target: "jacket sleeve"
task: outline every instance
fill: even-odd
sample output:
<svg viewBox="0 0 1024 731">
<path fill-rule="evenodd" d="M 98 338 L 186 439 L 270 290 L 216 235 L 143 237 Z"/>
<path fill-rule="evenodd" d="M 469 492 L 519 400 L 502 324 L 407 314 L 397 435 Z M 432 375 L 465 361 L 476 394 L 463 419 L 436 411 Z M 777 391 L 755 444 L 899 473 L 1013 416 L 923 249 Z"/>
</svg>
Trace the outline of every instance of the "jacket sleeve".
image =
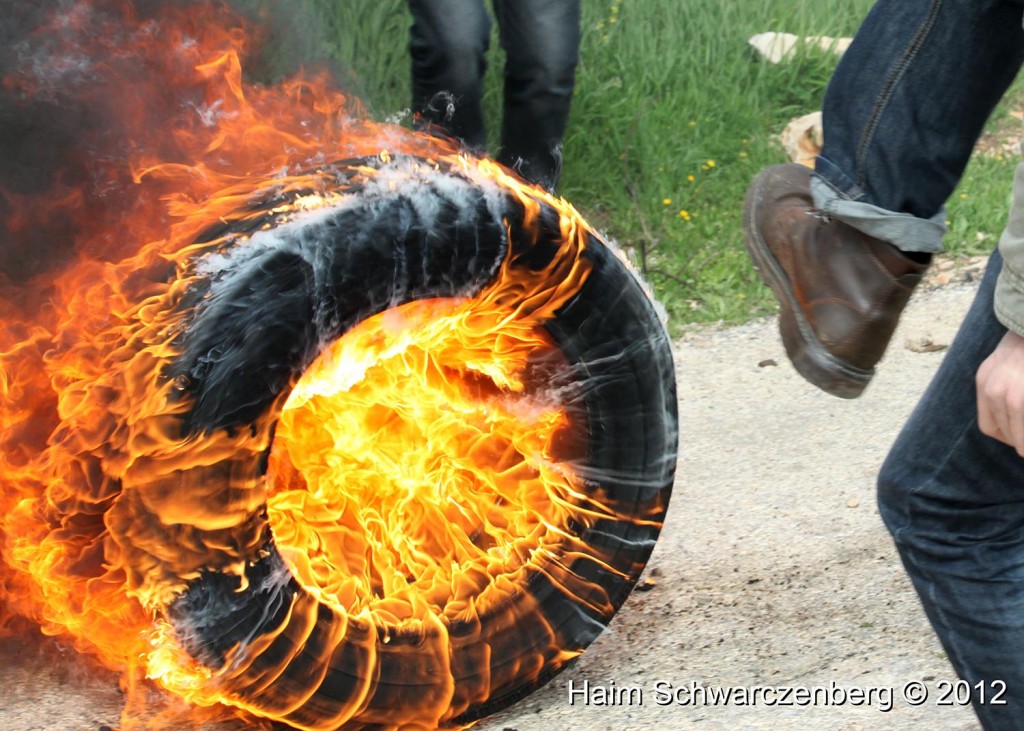
<svg viewBox="0 0 1024 731">
<path fill-rule="evenodd" d="M 1024 163 L 1019 163 L 1016 169 L 1013 190 L 1012 202 L 1007 224 L 999 243 L 999 250 L 1005 260 L 997 282 L 994 301 L 994 311 L 997 318 L 1003 325 L 1018 334 L 1024 335 Z"/>
</svg>

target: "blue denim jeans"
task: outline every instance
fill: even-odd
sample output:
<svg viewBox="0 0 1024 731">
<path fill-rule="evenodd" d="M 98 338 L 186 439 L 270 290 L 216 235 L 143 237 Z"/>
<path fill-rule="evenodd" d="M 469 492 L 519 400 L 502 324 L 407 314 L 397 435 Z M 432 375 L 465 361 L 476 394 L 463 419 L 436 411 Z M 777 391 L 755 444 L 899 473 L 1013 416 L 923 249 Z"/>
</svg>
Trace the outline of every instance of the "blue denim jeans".
<svg viewBox="0 0 1024 731">
<path fill-rule="evenodd" d="M 501 43 L 506 55 L 501 143 L 498 160 L 516 170 L 527 179 L 553 190 L 559 176 L 562 162 L 562 142 L 569 114 L 581 39 L 579 0 L 492 0 Z M 436 126 L 460 139 L 467 146 L 481 152 L 487 147 L 487 137 L 481 103 L 491 20 L 482 0 L 408 0 L 413 22 L 410 30 L 413 106 L 422 124 Z"/>
<path fill-rule="evenodd" d="M 974 688 L 974 708 L 986 729 L 1024 729 L 1024 460 L 1010 447 L 979 432 L 977 421 L 975 375 L 979 365 L 993 350 L 1006 331 L 993 314 L 993 293 L 1002 258 L 995 252 L 969 313 L 928 389 L 898 437 L 878 476 L 878 505 L 929 618 L 959 676 Z M 983 704 L 978 689 L 985 690 L 987 702 L 1000 691 L 1005 682 L 1004 705 Z"/>
<path fill-rule="evenodd" d="M 824 147 L 817 161 L 812 192 L 817 208 L 905 251 L 939 251 L 945 230 L 943 205 L 957 185 L 988 117 L 1024 61 L 1024 3 L 1018 0 L 879 0 L 866 18 L 831 79 L 823 103 Z"/>
</svg>

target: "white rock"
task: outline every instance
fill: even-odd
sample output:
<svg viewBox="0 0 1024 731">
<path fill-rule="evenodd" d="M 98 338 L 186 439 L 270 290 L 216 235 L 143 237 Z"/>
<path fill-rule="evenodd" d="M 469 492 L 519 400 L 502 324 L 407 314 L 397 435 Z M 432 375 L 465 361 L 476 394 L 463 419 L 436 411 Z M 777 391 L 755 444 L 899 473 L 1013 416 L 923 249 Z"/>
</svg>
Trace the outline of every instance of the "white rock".
<svg viewBox="0 0 1024 731">
<path fill-rule="evenodd" d="M 789 122 L 780 135 L 780 141 L 790 160 L 813 168 L 815 158 L 820 152 L 824 141 L 821 112 L 817 111 L 793 119 Z"/>
<path fill-rule="evenodd" d="M 825 36 L 810 36 L 802 37 L 791 33 L 771 32 L 766 32 L 752 36 L 747 43 L 762 57 L 770 63 L 779 63 L 792 57 L 800 46 L 813 46 L 827 52 L 833 52 L 841 56 L 851 44 L 852 38 L 837 38 Z"/>
</svg>

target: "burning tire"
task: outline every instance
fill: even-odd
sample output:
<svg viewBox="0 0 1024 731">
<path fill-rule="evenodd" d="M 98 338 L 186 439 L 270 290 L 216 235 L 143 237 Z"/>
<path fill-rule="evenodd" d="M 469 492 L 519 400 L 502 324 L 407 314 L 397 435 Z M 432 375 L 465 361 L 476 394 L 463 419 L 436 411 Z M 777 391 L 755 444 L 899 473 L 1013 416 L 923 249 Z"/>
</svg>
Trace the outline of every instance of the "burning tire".
<svg viewBox="0 0 1024 731">
<path fill-rule="evenodd" d="M 175 341 L 177 354 L 162 376 L 173 384 L 176 441 L 208 450 L 188 466 L 142 476 L 134 487 L 150 506 L 166 495 L 194 494 L 204 516 L 199 527 L 164 532 L 169 545 L 146 547 L 152 556 L 180 552 L 175 565 L 194 565 L 186 585 L 167 597 L 164 608 L 178 640 L 230 702 L 302 729 L 332 729 L 346 724 L 404 728 L 459 725 L 505 707 L 550 679 L 602 632 L 635 584 L 658 537 L 672 486 L 678 435 L 674 375 L 668 337 L 648 294 L 628 267 L 565 204 L 480 164 L 373 158 L 335 163 L 309 176 L 308 184 L 254 202 L 196 241 L 196 267 L 184 279 L 178 307 L 185 319 Z M 301 460 L 319 459 L 352 430 L 346 427 L 326 436 L 318 426 L 291 447 L 281 447 L 290 401 L 322 352 L 369 324 L 370 351 L 400 360 L 444 392 L 424 431 L 458 415 L 472 432 L 421 458 L 402 446 L 391 464 L 418 461 L 396 486 L 377 478 L 344 497 L 333 495 L 362 480 L 369 457 L 348 463 L 326 488 L 319 466 L 302 473 Z M 397 340 L 440 317 L 469 328 L 467 344 L 433 358 L 430 344 L 397 355 Z M 368 433 L 376 440 L 411 429 L 401 406 L 389 412 L 376 395 L 366 397 Z M 527 423 L 532 432 L 520 437 L 493 426 L 498 412 Z M 479 352 L 511 354 L 510 374 L 496 373 Z M 301 526 L 313 514 L 329 516 L 317 530 Z M 395 541 L 394 557 L 380 558 L 382 541 Z M 426 464 L 441 470 L 416 486 Z M 298 400 L 320 399 L 316 386 Z M 469 484 L 464 503 L 454 489 Z"/>
</svg>

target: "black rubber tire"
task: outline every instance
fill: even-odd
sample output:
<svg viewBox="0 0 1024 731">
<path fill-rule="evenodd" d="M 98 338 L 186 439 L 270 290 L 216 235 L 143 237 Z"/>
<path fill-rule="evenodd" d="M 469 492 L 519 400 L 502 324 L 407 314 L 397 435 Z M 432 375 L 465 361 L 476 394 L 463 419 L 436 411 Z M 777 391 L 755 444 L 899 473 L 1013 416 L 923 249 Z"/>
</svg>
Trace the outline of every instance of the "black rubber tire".
<svg viewBox="0 0 1024 731">
<path fill-rule="evenodd" d="M 446 725 L 467 723 L 514 703 L 565 667 L 567 654 L 581 651 L 601 633 L 637 581 L 658 536 L 672 488 L 677 448 L 677 410 L 670 342 L 654 304 L 631 270 L 588 228 L 582 254 L 592 268 L 581 289 L 544 325 L 577 377 L 579 424 L 584 424 L 585 456 L 575 471 L 605 495 L 615 516 L 572 527 L 593 555 L 566 555 L 529 574 L 511 600 L 473 621 L 447 626 L 450 643 L 447 672 L 455 679 L 454 691 L 409 684 L 411 679 L 429 676 L 432 657 L 416 657 L 426 631 L 391 633 L 350 620 L 343 640 L 326 657 L 318 648 L 339 619 L 326 605 L 315 607 L 316 623 L 298 639 L 289 626 L 292 604 L 316 601 L 293 579 L 266 532 L 252 540 L 261 547 L 248 564 L 246 590 L 239 591 L 239 580 L 211 565 L 166 610 L 184 646 L 198 661 L 218 669 L 233 648 L 271 634 L 275 637 L 233 682 L 231 693 L 243 706 L 300 728 L 331 728 L 333 723 L 384 727 L 432 694 L 451 693 L 450 710 L 439 720 Z M 194 309 L 169 376 L 183 384 L 182 397 L 189 401 L 182 428 L 189 435 L 241 428 L 270 411 L 326 344 L 373 314 L 412 300 L 473 294 L 491 282 L 506 256 L 514 267 L 545 267 L 559 250 L 561 214 L 538 194 L 539 218 L 528 228 L 523 202 L 510 191 L 443 168 L 421 178 L 414 189 L 383 194 L 368 191 L 360 166 L 433 165 L 401 158 L 336 163 L 337 187 L 354 198 L 309 225 L 289 231 L 286 243 L 246 257 L 245 266 L 196 281 L 185 305 Z M 235 233 L 267 223 L 250 212 Z M 261 673 L 290 657 L 271 683 Z M 361 698 L 356 714 L 337 714 L 356 698 Z M 248 336 L 254 322 L 263 323 L 259 340 Z M 307 697 L 296 709 L 284 700 Z M 216 285 L 218 298 L 205 296 Z"/>
</svg>

